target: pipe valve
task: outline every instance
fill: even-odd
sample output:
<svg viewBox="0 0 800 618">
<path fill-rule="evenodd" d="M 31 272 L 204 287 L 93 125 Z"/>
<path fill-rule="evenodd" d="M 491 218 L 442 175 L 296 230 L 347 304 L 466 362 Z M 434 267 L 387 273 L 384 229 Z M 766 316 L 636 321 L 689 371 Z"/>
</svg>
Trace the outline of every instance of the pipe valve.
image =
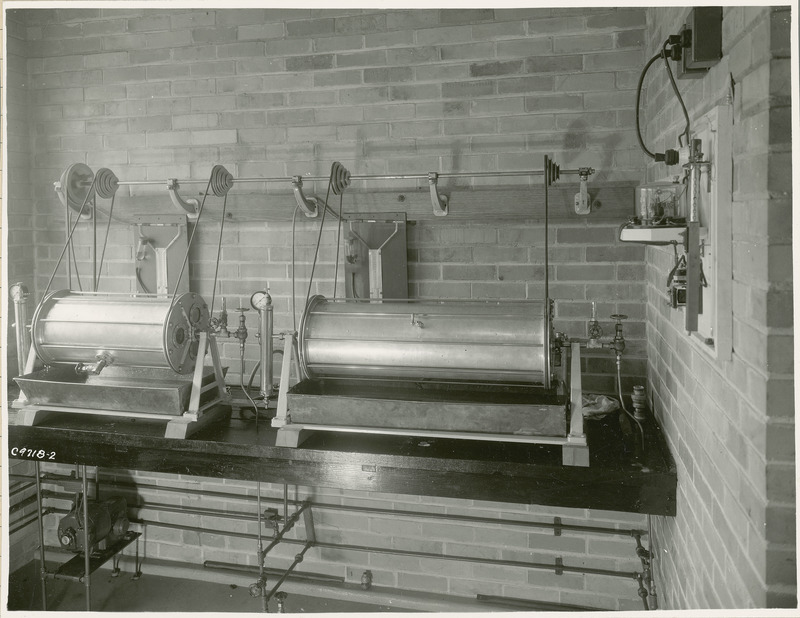
<svg viewBox="0 0 800 618">
<path fill-rule="evenodd" d="M 238 307 L 235 311 L 239 312 L 239 324 L 237 330 L 233 333 L 233 337 L 240 341 L 240 347 L 243 348 L 246 340 L 248 336 L 248 331 L 246 325 L 246 321 L 245 314 L 249 309 L 245 307 Z"/>
<path fill-rule="evenodd" d="M 623 333 L 622 320 L 628 319 L 628 316 L 624 314 L 613 314 L 609 317 L 616 321 L 615 328 L 615 334 L 614 338 L 608 347 L 614 349 L 618 359 L 624 351 L 626 345 Z"/>
<path fill-rule="evenodd" d="M 592 316 L 589 322 L 588 327 L 589 340 L 587 344 L 587 348 L 601 348 L 603 345 L 600 340 L 603 335 L 603 331 L 597 319 L 597 314 L 596 301 L 592 301 Z"/>
<path fill-rule="evenodd" d="M 231 335 L 228 329 L 228 316 L 226 306 L 226 300 L 223 296 L 222 301 L 222 308 L 218 318 L 212 316 L 209 321 L 213 332 L 218 336 L 227 338 Z"/>
</svg>

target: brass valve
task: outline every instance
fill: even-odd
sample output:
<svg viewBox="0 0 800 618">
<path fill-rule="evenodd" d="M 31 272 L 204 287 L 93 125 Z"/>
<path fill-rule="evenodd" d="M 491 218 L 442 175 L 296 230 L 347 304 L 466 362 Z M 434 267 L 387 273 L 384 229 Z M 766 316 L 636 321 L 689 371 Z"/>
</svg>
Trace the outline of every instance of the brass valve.
<svg viewBox="0 0 800 618">
<path fill-rule="evenodd" d="M 248 336 L 248 332 L 246 326 L 245 312 L 246 312 L 250 309 L 243 307 L 239 307 L 235 310 L 239 313 L 239 325 L 237 329 L 233 334 L 234 338 L 238 339 L 240 343 L 240 347 L 244 347 L 246 340 Z"/>
<path fill-rule="evenodd" d="M 615 328 L 615 335 L 613 341 L 607 346 L 614 349 L 618 358 L 621 356 L 625 348 L 625 340 L 623 334 L 622 320 L 628 319 L 628 316 L 624 314 L 613 314 L 609 317 L 616 321 Z"/>
</svg>

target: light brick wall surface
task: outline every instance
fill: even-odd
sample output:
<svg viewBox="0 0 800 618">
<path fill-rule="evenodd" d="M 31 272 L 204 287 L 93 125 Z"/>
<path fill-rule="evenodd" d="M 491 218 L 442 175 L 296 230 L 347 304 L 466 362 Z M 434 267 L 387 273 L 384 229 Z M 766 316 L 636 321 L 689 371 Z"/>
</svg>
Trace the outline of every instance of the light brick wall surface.
<svg viewBox="0 0 800 618">
<path fill-rule="evenodd" d="M 28 47 L 23 22 L 16 14 L 8 14 L 8 35 L 6 48 L 8 72 L 6 76 L 8 115 L 17 119 L 7 125 L 8 175 L 14 180 L 8 183 L 7 221 L 8 225 L 7 265 L 9 283 L 22 282 L 32 291 L 33 287 L 35 268 L 34 229 L 34 206 L 31 181 L 32 170 L 30 165 L 31 149 L 29 114 L 29 90 L 27 86 L 27 73 L 25 65 L 28 52 Z M 9 302 L 9 319 L 5 321 L 8 334 L 7 346 L 9 378 L 17 375 L 16 342 L 13 325 L 14 319 L 13 304 Z"/>
<path fill-rule="evenodd" d="M 161 180 L 173 176 L 203 179 L 218 161 L 237 176 L 325 175 L 334 156 L 356 174 L 537 169 L 545 151 L 566 168 L 589 164 L 598 170 L 591 182 L 631 180 L 641 176 L 641 162 L 630 125 L 634 76 L 642 58 L 643 10 L 562 10 L 540 9 L 462 12 L 440 11 L 210 11 L 123 11 L 108 9 L 94 12 L 25 11 L 29 71 L 34 160 L 36 291 L 41 294 L 62 250 L 61 207 L 51 187 L 66 165 L 78 161 L 115 170 L 122 180 Z M 410 294 L 418 296 L 482 298 L 542 298 L 542 226 L 502 221 L 474 226 L 480 233 L 465 237 L 462 226 L 420 223 L 410 231 Z M 556 328 L 583 336 L 591 301 L 597 301 L 607 334 L 611 330 L 610 313 L 628 314 L 629 375 L 644 376 L 643 251 L 617 245 L 613 227 L 588 223 L 554 231 L 551 273 L 551 296 L 558 299 Z M 276 328 L 287 328 L 292 269 L 290 225 L 247 222 L 234 218 L 224 228 L 217 294 L 228 297 L 228 307 L 247 306 L 248 295 L 268 282 L 276 305 Z M 210 197 L 207 214 L 197 232 L 189 263 L 192 289 L 211 300 L 221 211 L 219 201 Z M 113 223 L 101 275 L 101 291 L 133 290 L 133 233 L 129 225 Z M 295 266 L 300 311 L 319 226 L 301 216 L 297 226 Z M 329 219 L 312 291 L 331 295 L 335 233 Z M 293 203 L 284 184 L 268 183 L 250 189 L 261 208 L 290 211 Z M 170 212 L 161 187 L 121 187 L 116 212 L 123 222 L 140 199 L 162 195 L 163 211 Z M 84 289 L 89 289 L 92 225 L 84 222 L 76 228 L 76 256 Z M 231 383 L 239 380 L 238 345 L 232 339 L 222 345 Z M 528 183 L 527 178 L 456 180 L 463 187 Z M 369 190 L 416 189 L 409 181 L 369 182 Z M 230 194 L 230 213 L 249 200 L 247 184 Z M 307 193 L 324 194 L 325 185 L 309 183 Z M 67 279 L 59 274 L 52 288 L 64 287 Z M 248 328 L 256 328 L 256 314 L 249 313 Z M 257 358 L 255 347 L 247 351 L 248 362 Z M 352 190 L 367 191 L 364 181 Z"/>
<path fill-rule="evenodd" d="M 792 357 L 791 208 L 789 104 L 789 8 L 736 7 L 723 9 L 723 60 L 702 79 L 678 81 L 691 118 L 696 118 L 725 100 L 732 79 L 734 86 L 732 242 L 733 249 L 733 355 L 731 361 L 714 361 L 693 344 L 683 328 L 684 314 L 666 307 L 663 292 L 673 259 L 671 251 L 658 248 L 647 249 L 648 308 L 647 330 L 650 394 L 678 467 L 678 517 L 655 519 L 656 566 L 664 608 L 694 608 L 796 606 L 793 375 Z M 649 79 L 643 108 L 647 142 L 654 151 L 675 146 L 685 123 L 664 71 L 655 66 Z M 650 54 L 684 23 L 688 8 L 650 9 L 648 20 Z M 668 175 L 662 163 L 649 166 L 650 181 Z"/>
<path fill-rule="evenodd" d="M 332 160 L 339 160 L 354 174 L 382 174 L 539 169 L 545 152 L 567 169 L 589 164 L 598 170 L 591 183 L 640 180 L 644 167 L 631 123 L 636 79 L 644 58 L 645 10 L 579 8 L 394 11 L 348 10 L 29 10 L 19 13 L 26 25 L 18 37 L 26 41 L 33 210 L 36 292 L 41 295 L 63 246 L 63 212 L 51 185 L 71 162 L 112 168 L 122 180 L 206 179 L 213 164 L 222 163 L 236 176 L 327 175 Z M 409 292 L 412 296 L 518 299 L 543 297 L 543 226 L 534 220 L 490 220 L 470 222 L 417 222 L 408 228 Z M 643 249 L 616 242 L 616 225 L 587 221 L 551 227 L 550 293 L 556 300 L 556 329 L 584 337 L 593 300 L 607 335 L 613 332 L 610 313 L 625 312 L 628 347 L 623 365 L 624 389 L 645 379 L 646 274 Z M 292 273 L 302 310 L 319 224 L 298 216 L 294 264 L 291 255 L 293 201 L 287 185 L 254 183 L 231 193 L 223 236 L 217 296 L 226 296 L 234 328 L 234 310 L 268 282 L 275 305 L 276 330 L 291 328 Z M 640 607 L 634 584 L 606 584 L 588 576 L 556 576 L 542 572 L 426 564 L 353 554 L 322 550 L 312 565 L 357 579 L 367 566 L 387 585 L 465 595 L 483 591 L 617 609 Z M 425 523 L 392 536 L 398 545 L 441 544 L 444 551 L 487 552 L 498 557 L 539 554 L 543 535 L 525 534 L 521 544 L 488 528 Z M 217 559 L 253 563 L 252 542 L 152 528 L 147 534 L 150 554 L 174 560 Z M 220 227 L 221 199 L 212 198 L 190 254 L 191 288 L 211 300 Z M 564 510 L 316 490 L 328 499 L 384 502 L 408 508 L 564 516 Z M 113 224 L 102 273 L 102 290 L 132 291 L 133 232 L 128 225 Z M 543 551 L 566 552 L 587 564 L 610 564 L 633 571 L 628 545 L 583 537 Z M 385 541 L 381 518 L 343 524 L 335 513 L 320 515 L 322 532 L 356 543 L 359 535 Z M 161 186 L 121 187 L 117 212 L 122 219 L 135 212 L 139 200 L 174 213 Z M 336 232 L 327 219 L 312 293 L 332 294 Z M 587 386 L 612 391 L 610 358 L 601 355 L 585 359 Z M 90 265 L 91 225 L 82 223 L 76 230 L 76 257 L 86 289 Z M 401 180 L 354 183 L 351 192 L 426 190 L 426 186 Z M 536 179 L 460 179 L 455 188 L 528 187 Z M 642 526 L 644 517 L 576 510 L 565 516 Z M 230 383 L 239 382 L 238 345 L 232 340 L 221 341 Z M 168 477 L 162 480 L 214 489 L 231 483 Z M 246 210 L 290 213 L 277 221 L 239 215 Z M 325 195 L 324 183 L 307 183 L 307 194 Z M 249 371 L 258 354 L 250 344 L 245 352 Z M 196 195 L 200 185 L 184 185 L 183 196 Z M 256 315 L 248 312 L 248 330 L 256 332 Z M 158 476 L 129 473 L 144 483 Z M 53 288 L 64 287 L 65 277 L 58 276 Z"/>
</svg>

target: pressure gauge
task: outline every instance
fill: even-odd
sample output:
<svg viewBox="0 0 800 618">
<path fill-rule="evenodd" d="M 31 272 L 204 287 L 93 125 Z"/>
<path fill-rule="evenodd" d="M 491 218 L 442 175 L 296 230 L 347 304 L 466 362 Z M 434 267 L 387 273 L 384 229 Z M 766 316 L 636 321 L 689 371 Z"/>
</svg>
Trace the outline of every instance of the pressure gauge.
<svg viewBox="0 0 800 618">
<path fill-rule="evenodd" d="M 21 283 L 15 283 L 9 288 L 10 298 L 14 301 L 18 301 L 22 300 L 28 296 L 28 291 L 26 287 Z"/>
<path fill-rule="evenodd" d="M 253 293 L 250 299 L 251 306 L 257 311 L 261 311 L 265 310 L 267 306 L 271 304 L 271 298 L 269 294 L 265 291 L 258 291 Z"/>
</svg>

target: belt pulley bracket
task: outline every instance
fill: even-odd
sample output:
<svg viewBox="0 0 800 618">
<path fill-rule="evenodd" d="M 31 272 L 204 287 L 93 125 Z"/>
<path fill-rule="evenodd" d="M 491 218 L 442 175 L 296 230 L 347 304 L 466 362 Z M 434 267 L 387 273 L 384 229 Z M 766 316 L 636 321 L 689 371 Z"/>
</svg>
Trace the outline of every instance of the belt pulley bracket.
<svg viewBox="0 0 800 618">
<path fill-rule="evenodd" d="M 435 172 L 428 172 L 428 179 L 434 216 L 446 216 L 448 213 L 448 196 L 438 193 L 438 182 L 439 174 Z"/>
</svg>

